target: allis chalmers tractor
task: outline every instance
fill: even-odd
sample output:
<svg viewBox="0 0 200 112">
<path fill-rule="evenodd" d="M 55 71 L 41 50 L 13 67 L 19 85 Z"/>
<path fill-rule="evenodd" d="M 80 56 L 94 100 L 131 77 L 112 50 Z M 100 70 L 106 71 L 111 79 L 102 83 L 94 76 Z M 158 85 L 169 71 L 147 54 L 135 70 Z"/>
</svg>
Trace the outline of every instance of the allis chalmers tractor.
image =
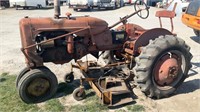
<svg viewBox="0 0 200 112">
<path fill-rule="evenodd" d="M 52 71 L 43 65 L 47 62 L 52 62 L 56 64 L 62 64 L 67 63 L 74 59 L 76 63 L 70 67 L 80 69 L 84 76 L 84 78 L 80 78 L 80 87 L 74 90 L 73 95 L 76 100 L 82 100 L 85 96 L 83 82 L 88 81 L 90 85 L 101 99 L 102 103 L 113 106 L 129 102 L 133 100 L 132 85 L 128 82 L 132 81 L 137 86 L 149 97 L 154 98 L 160 98 L 169 96 L 181 85 L 186 77 L 191 66 L 190 59 L 191 61 L 192 56 L 189 51 L 190 47 L 181 39 L 177 37 L 171 32 L 162 28 L 156 28 L 147 30 L 138 25 L 130 23 L 127 23 L 127 19 L 135 15 L 137 15 L 143 19 L 147 18 L 149 14 L 149 7 L 144 3 L 140 3 L 144 5 L 134 5 L 135 12 L 120 19 L 120 21 L 113 25 L 108 27 L 108 23 L 105 21 L 97 18 L 86 16 L 73 17 L 68 12 L 66 17 L 61 17 L 59 4 L 57 0 L 55 0 L 54 3 L 55 13 L 54 18 L 32 18 L 26 17 L 20 20 L 20 24 L 22 51 L 26 59 L 27 67 L 22 70 L 18 76 L 16 84 L 21 99 L 26 103 L 38 103 L 46 100 L 52 97 L 56 93 L 58 85 L 57 79 Z M 78 60 L 87 54 L 91 54 L 98 59 L 99 58 L 104 60 L 105 64 L 100 64 L 97 62 L 85 60 L 85 62 Z M 72 82 L 74 78 L 74 74 L 73 71 L 66 75 L 65 78 L 66 82 Z"/>
</svg>

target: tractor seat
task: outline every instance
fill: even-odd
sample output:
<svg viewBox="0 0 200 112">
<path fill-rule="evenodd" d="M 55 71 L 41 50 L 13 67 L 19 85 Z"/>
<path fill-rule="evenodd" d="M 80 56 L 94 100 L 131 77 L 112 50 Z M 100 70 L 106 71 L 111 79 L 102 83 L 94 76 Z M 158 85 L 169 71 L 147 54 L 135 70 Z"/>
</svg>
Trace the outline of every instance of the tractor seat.
<svg viewBox="0 0 200 112">
<path fill-rule="evenodd" d="M 171 32 L 173 32 L 174 28 L 172 18 L 174 18 L 176 15 L 175 10 L 177 5 L 177 1 L 174 5 L 173 10 L 171 11 L 167 10 L 157 11 L 155 15 L 155 16 L 159 18 L 160 26 L 162 29 L 162 24 L 161 17 L 164 18 L 170 18 L 171 26 Z"/>
<path fill-rule="evenodd" d="M 177 1 L 175 4 L 174 2 L 174 6 L 172 11 L 167 10 L 157 11 L 155 16 L 160 18 L 161 17 L 170 18 L 174 18 L 176 16 L 175 11 L 177 5 Z M 172 3 L 171 1 L 170 6 Z"/>
<path fill-rule="evenodd" d="M 162 10 L 164 11 L 157 11 L 155 16 L 158 17 L 170 18 L 174 18 L 176 15 L 174 11 Z"/>
</svg>

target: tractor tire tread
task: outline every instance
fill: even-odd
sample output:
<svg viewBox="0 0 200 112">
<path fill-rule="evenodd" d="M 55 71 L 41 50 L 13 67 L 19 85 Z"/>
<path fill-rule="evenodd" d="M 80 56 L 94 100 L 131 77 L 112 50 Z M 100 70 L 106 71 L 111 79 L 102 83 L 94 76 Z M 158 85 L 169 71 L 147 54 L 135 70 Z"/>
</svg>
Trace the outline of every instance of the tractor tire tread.
<svg viewBox="0 0 200 112">
<path fill-rule="evenodd" d="M 18 91 L 19 95 L 24 102 L 28 104 L 37 103 L 39 103 L 45 101 L 50 98 L 56 93 L 58 85 L 58 82 L 56 77 L 49 69 L 43 68 L 36 68 L 38 69 L 33 69 L 25 74 L 24 77 L 23 75 L 19 81 L 18 87 Z M 39 73 L 43 73 L 42 75 L 47 78 L 48 77 L 51 82 L 51 86 L 50 91 L 48 95 L 49 96 L 42 97 L 41 99 L 37 99 L 33 98 L 33 99 L 27 97 L 24 92 L 25 92 L 24 89 L 24 85 L 25 87 L 27 83 L 24 81 L 28 81 L 28 82 L 32 79 L 34 79 L 34 75 L 41 74 Z M 39 77 L 38 75 L 37 77 Z"/>
<path fill-rule="evenodd" d="M 150 40 L 149 44 L 147 46 L 143 47 L 144 53 L 142 50 L 142 53 L 135 59 L 136 63 L 136 65 L 133 69 L 134 75 L 135 75 L 134 79 L 137 85 L 141 90 L 144 93 L 149 97 L 154 97 L 158 98 L 165 97 L 173 93 L 176 89 L 172 89 L 168 91 L 163 91 L 158 89 L 153 85 L 150 77 L 152 66 L 156 57 L 159 53 L 164 51 L 165 49 L 177 46 L 184 50 L 187 54 L 184 54 L 188 57 L 190 57 L 190 59 L 188 61 L 190 67 L 186 68 L 186 73 L 181 81 L 185 81 L 183 80 L 187 77 L 185 75 L 187 74 L 189 69 L 191 68 L 191 64 L 189 61 L 191 60 L 192 56 L 192 54 L 188 51 L 190 50 L 189 46 L 185 44 L 185 42 L 181 39 L 172 35 L 167 35 L 163 36 L 160 36 L 154 40 Z M 152 50 L 154 50 L 153 52 L 152 54 Z"/>
</svg>

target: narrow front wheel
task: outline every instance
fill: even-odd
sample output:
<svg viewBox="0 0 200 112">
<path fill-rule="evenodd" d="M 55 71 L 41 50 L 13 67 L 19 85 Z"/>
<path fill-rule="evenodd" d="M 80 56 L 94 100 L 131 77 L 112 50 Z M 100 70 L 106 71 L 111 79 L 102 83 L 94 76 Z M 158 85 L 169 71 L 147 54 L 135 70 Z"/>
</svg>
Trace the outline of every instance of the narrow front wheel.
<svg viewBox="0 0 200 112">
<path fill-rule="evenodd" d="M 42 68 L 37 68 L 39 69 L 34 69 L 29 71 L 23 75 L 19 81 L 18 86 L 18 90 L 20 98 L 26 103 L 39 103 L 47 100 L 53 96 L 56 93 L 58 85 L 57 79 L 56 77 L 50 70 Z"/>
</svg>

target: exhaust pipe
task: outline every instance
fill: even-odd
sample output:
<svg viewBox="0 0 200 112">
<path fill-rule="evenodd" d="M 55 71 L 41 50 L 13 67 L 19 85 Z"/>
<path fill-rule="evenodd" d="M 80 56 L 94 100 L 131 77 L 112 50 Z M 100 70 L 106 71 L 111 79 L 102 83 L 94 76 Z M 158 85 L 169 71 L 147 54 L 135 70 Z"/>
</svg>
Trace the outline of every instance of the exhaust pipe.
<svg viewBox="0 0 200 112">
<path fill-rule="evenodd" d="M 60 14 L 60 0 L 54 0 L 54 18 L 57 19 L 59 18 Z"/>
</svg>

